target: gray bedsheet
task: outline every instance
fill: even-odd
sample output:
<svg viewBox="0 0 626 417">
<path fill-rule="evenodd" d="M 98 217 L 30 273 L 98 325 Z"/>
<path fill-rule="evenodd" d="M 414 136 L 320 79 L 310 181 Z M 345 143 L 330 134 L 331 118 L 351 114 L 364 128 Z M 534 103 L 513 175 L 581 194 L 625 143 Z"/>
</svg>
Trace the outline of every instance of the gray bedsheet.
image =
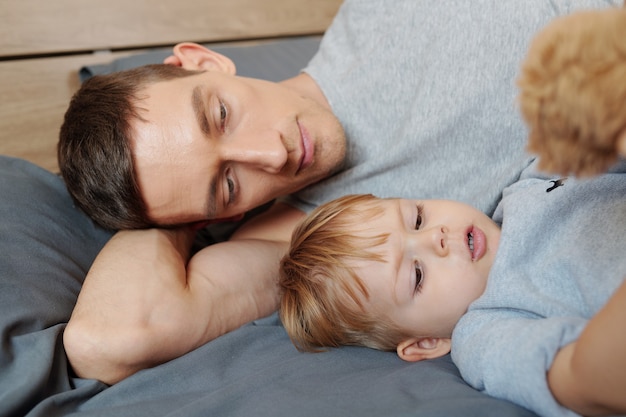
<svg viewBox="0 0 626 417">
<path fill-rule="evenodd" d="M 449 357 L 418 363 L 402 362 L 396 355 L 362 348 L 343 348 L 317 354 L 300 353 L 293 347 L 275 314 L 244 326 L 166 364 L 140 372 L 112 387 L 93 380 L 78 379 L 71 374 L 62 343 L 62 334 L 89 266 L 111 233 L 98 228 L 81 212 L 75 208 L 60 178 L 25 161 L 7 157 L 0 158 L 0 416 L 42 416 L 79 415 L 102 416 L 361 416 L 464 416 L 533 416 L 530 412 L 506 402 L 493 399 L 470 388 L 463 382 Z M 241 74 L 277 80 L 296 73 L 315 51 L 317 39 L 301 39 L 294 43 L 278 43 L 234 51 L 222 50 L 235 59 Z M 147 62 L 160 61 L 167 52 L 156 52 L 98 68 L 85 68 L 86 75 Z"/>
</svg>

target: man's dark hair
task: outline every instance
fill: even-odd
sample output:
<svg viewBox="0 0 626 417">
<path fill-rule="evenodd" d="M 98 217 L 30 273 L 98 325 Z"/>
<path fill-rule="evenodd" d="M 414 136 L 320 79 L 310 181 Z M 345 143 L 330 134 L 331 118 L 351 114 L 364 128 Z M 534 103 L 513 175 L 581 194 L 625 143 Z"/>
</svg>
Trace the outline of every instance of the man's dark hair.
<svg viewBox="0 0 626 417">
<path fill-rule="evenodd" d="M 87 80 L 73 96 L 61 127 L 57 152 L 60 170 L 69 192 L 76 204 L 99 224 L 108 229 L 135 229 L 155 226 L 153 221 L 148 218 L 146 205 L 141 196 L 134 168 L 134 161 L 129 138 L 131 121 L 135 118 L 142 121 L 138 106 L 142 90 L 152 83 L 193 75 L 199 73 L 171 65 L 156 64 L 94 77 Z"/>
</svg>

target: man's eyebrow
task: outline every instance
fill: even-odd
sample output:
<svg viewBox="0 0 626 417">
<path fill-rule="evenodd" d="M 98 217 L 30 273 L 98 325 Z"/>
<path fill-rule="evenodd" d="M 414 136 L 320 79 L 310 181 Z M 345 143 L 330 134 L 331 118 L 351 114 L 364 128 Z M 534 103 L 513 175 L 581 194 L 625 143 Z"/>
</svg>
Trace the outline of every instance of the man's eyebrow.
<svg viewBox="0 0 626 417">
<path fill-rule="evenodd" d="M 210 135 L 210 126 L 206 115 L 204 103 L 204 92 L 201 86 L 197 86 L 193 88 L 192 97 L 192 106 L 197 120 L 201 130 L 206 136 Z"/>
<path fill-rule="evenodd" d="M 196 118 L 201 130 L 207 137 L 210 136 L 210 125 L 206 115 L 204 101 L 204 89 L 200 86 L 195 86 L 192 92 L 191 102 Z M 215 218 L 217 213 L 217 205 L 216 201 L 217 197 L 217 179 L 214 175 L 210 181 L 208 198 L 206 212 L 208 218 Z"/>
</svg>

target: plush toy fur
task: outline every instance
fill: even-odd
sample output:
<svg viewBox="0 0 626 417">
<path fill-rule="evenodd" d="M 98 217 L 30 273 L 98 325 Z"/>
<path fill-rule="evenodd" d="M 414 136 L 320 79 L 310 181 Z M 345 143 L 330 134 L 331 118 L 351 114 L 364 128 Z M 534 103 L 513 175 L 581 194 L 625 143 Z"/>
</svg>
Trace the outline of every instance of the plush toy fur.
<svg viewBox="0 0 626 417">
<path fill-rule="evenodd" d="M 625 7 L 594 11 L 577 12 L 554 21 L 538 34 L 531 45 L 518 82 L 520 90 L 519 103 L 522 114 L 529 128 L 528 150 L 539 156 L 540 168 L 550 172 L 568 175 L 590 176 L 605 171 L 621 156 L 626 157 L 626 2 Z"/>
</svg>

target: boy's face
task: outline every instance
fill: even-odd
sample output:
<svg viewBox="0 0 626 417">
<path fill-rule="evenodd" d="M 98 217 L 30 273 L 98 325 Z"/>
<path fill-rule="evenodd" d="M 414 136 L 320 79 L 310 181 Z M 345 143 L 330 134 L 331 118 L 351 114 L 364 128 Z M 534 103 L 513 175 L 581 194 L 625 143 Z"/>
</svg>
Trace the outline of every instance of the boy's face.
<svg viewBox="0 0 626 417">
<path fill-rule="evenodd" d="M 356 262 L 356 273 L 362 278 L 370 293 L 369 306 L 387 315 L 396 325 L 417 337 L 432 337 L 449 338 L 455 325 L 471 303 L 483 293 L 499 242 L 500 229 L 491 219 L 477 209 L 462 203 L 443 200 L 429 200 L 421 201 L 397 199 L 387 199 L 376 202 L 384 207 L 384 214 L 367 223 L 367 236 L 389 233 L 388 242 L 374 249 L 383 255 L 386 262 L 360 261 Z"/>
<path fill-rule="evenodd" d="M 344 158 L 345 140 L 343 129 L 331 111 L 285 85 L 254 79 L 240 77 L 220 71 L 206 71 L 197 75 L 155 83 L 148 86 L 140 106 L 144 111 L 140 114 L 146 121 L 136 121 L 133 126 L 133 148 L 137 177 L 151 219 L 162 224 L 183 223 L 236 216 L 279 196 L 293 192 L 328 176 Z"/>
</svg>

